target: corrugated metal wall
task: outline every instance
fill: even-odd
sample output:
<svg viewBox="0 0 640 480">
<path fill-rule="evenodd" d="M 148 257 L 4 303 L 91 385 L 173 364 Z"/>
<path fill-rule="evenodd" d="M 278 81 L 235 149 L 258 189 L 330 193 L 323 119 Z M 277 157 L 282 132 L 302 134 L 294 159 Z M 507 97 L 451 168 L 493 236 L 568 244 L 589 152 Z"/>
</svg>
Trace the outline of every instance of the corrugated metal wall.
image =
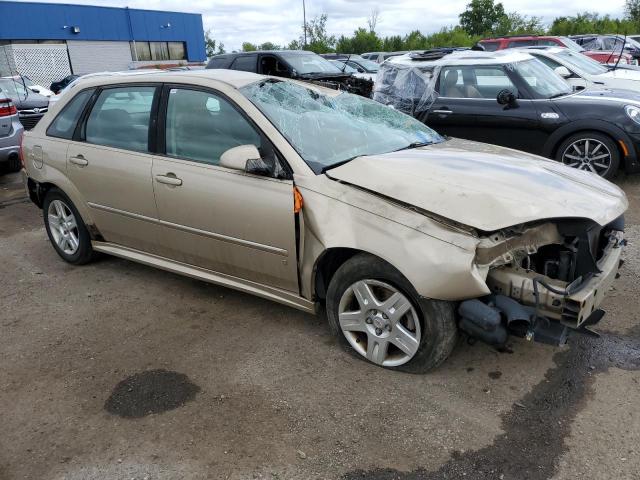
<svg viewBox="0 0 640 480">
<path fill-rule="evenodd" d="M 81 75 L 97 72 L 108 71 L 119 71 L 128 70 L 132 60 L 130 46 L 128 42 L 105 41 L 106 42 L 88 41 L 67 41 L 69 55 L 74 74 Z"/>
</svg>

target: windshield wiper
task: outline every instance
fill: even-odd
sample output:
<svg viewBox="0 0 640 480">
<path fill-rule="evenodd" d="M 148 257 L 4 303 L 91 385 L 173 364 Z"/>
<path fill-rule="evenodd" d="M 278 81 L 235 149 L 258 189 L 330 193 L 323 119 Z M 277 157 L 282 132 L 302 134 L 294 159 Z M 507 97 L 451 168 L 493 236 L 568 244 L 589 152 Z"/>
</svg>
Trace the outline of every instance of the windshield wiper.
<svg viewBox="0 0 640 480">
<path fill-rule="evenodd" d="M 564 92 L 562 93 L 555 94 L 549 97 L 549 99 L 552 99 L 568 95 L 572 92 Z"/>
<path fill-rule="evenodd" d="M 358 155 L 351 157 L 341 161 L 335 163 L 324 167 L 322 168 L 320 173 L 324 173 L 329 170 L 338 167 L 347 163 L 363 155 Z"/>
<path fill-rule="evenodd" d="M 400 151 L 404 150 L 413 149 L 425 146 L 428 146 L 433 144 L 433 142 L 412 142 L 411 144 L 394 151 Z"/>
</svg>

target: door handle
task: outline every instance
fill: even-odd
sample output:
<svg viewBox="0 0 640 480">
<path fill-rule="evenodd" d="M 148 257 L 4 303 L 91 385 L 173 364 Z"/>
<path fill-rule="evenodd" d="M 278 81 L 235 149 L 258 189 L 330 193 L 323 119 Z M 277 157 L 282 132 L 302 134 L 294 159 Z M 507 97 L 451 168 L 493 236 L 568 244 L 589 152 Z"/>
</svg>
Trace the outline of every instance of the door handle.
<svg viewBox="0 0 640 480">
<path fill-rule="evenodd" d="M 453 113 L 453 111 L 448 109 L 447 107 L 442 107 L 439 109 L 433 110 L 432 114 L 433 113 L 443 115 L 448 115 Z"/>
<path fill-rule="evenodd" d="M 88 161 L 85 159 L 83 155 L 79 155 L 75 156 L 69 157 L 69 162 L 79 166 L 83 167 L 88 165 Z"/>
<path fill-rule="evenodd" d="M 167 185 L 176 186 L 181 186 L 182 184 L 182 179 L 178 178 L 174 175 L 174 174 L 170 173 L 166 175 L 156 175 L 155 178 L 158 183 L 167 184 Z"/>
</svg>

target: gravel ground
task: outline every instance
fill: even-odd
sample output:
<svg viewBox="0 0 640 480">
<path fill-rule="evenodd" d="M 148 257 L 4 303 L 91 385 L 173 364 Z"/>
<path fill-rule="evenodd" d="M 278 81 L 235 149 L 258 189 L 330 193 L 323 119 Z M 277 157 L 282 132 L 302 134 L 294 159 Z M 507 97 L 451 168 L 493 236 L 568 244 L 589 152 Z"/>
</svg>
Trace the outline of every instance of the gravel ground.
<svg viewBox="0 0 640 480">
<path fill-rule="evenodd" d="M 21 199 L 22 189 L 16 174 L 0 178 L 0 479 L 291 479 L 439 479 L 443 478 L 540 479 L 636 479 L 640 470 L 640 422 L 637 411 L 640 386 L 640 329 L 637 316 L 640 292 L 640 176 L 619 179 L 631 202 L 628 220 L 626 264 L 603 308 L 609 312 L 598 329 L 603 337 L 572 336 L 570 346 L 559 349 L 513 339 L 511 353 L 500 353 L 485 345 L 461 343 L 443 367 L 428 375 L 396 374 L 365 363 L 339 350 L 322 319 L 245 294 L 109 257 L 87 266 L 74 268 L 61 261 L 47 241 L 40 210 Z"/>
</svg>

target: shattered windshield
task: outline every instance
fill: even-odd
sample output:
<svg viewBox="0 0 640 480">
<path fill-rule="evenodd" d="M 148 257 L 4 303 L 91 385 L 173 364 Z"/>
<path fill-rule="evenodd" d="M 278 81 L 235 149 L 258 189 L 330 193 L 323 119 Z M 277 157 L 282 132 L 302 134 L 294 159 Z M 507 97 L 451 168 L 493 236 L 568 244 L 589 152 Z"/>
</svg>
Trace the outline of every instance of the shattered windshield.
<svg viewBox="0 0 640 480">
<path fill-rule="evenodd" d="M 411 147 L 444 141 L 437 133 L 413 118 L 394 109 L 363 97 L 344 92 L 328 95 L 292 82 L 284 81 L 263 81 L 241 88 L 241 92 L 263 112 L 313 170 L 317 174 L 359 156 L 381 154 Z"/>
<path fill-rule="evenodd" d="M 291 53 L 283 52 L 280 54 L 298 74 L 325 73 L 333 74 L 340 73 L 340 69 L 322 57 L 313 53 L 303 54 L 305 53 Z"/>
</svg>

